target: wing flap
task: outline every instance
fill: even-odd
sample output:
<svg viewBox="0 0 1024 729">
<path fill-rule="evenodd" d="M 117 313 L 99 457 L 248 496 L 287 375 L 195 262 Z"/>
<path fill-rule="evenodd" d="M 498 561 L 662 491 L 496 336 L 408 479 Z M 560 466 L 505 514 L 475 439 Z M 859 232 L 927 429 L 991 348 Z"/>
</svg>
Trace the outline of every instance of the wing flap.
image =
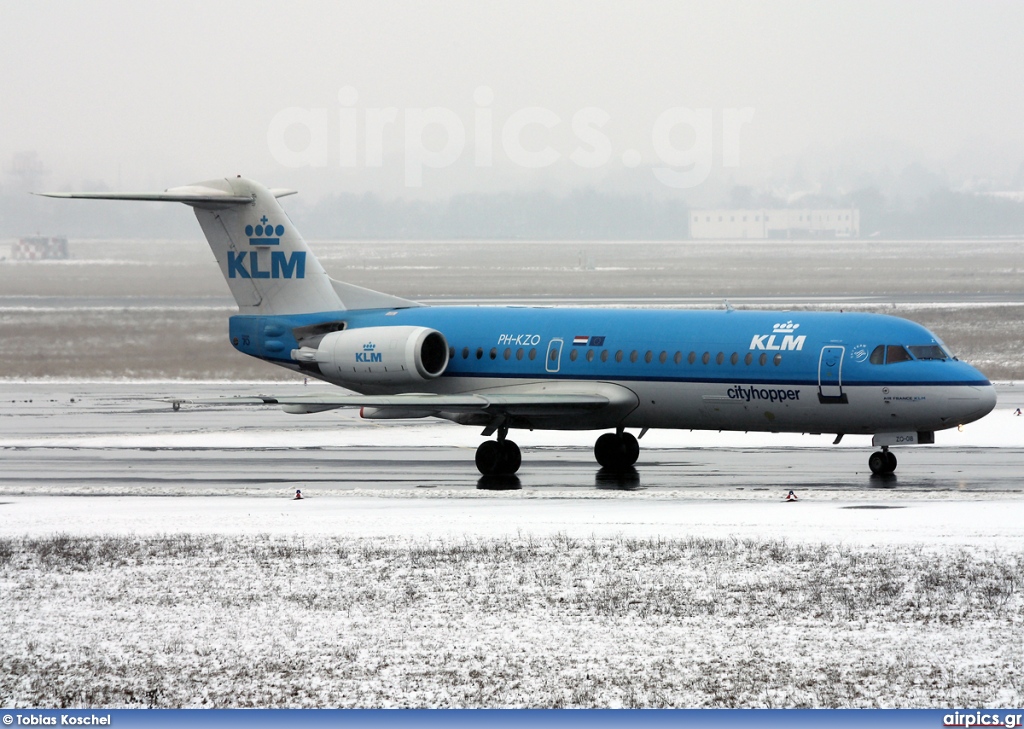
<svg viewBox="0 0 1024 729">
<path fill-rule="evenodd" d="M 513 415 L 551 415 L 598 410 L 613 403 L 609 397 L 597 394 L 530 393 L 504 394 L 480 393 L 461 395 L 405 394 L 383 396 L 341 395 L 327 393 L 293 396 L 245 396 L 201 399 L 175 399 L 165 400 L 177 408 L 184 404 L 207 406 L 250 406 L 277 405 L 291 412 L 314 412 L 345 407 L 394 408 L 431 414 L 439 412 L 472 413 L 493 411 Z"/>
</svg>

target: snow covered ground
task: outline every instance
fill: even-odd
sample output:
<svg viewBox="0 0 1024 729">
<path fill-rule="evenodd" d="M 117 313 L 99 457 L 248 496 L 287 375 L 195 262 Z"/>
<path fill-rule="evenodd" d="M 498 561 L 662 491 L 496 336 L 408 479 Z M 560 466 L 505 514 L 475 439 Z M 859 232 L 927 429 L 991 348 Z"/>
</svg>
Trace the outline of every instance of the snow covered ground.
<svg viewBox="0 0 1024 729">
<path fill-rule="evenodd" d="M 235 536 L 181 534 L 158 537 L 0 539 L 0 704 L 6 706 L 371 707 L 876 707 L 1019 706 L 1024 699 L 1024 678 L 1020 670 L 1023 565 L 1020 552 L 892 546 L 869 548 L 763 539 L 579 538 L 568 536 L 461 537 Z"/>
<path fill-rule="evenodd" d="M 863 546 L 912 545 L 928 548 L 963 546 L 1010 551 L 1024 550 L 1024 498 L 982 493 L 976 500 L 951 499 L 929 500 L 883 492 L 869 495 L 842 493 L 821 497 L 805 494 L 802 502 L 786 503 L 781 492 L 746 493 L 723 499 L 712 494 L 604 492 L 583 495 L 566 492 L 497 492 L 428 490 L 409 495 L 403 492 L 354 492 L 294 501 L 285 492 L 277 498 L 220 496 L 214 497 L 4 497 L 0 506 L 0 536 L 150 536 L 188 534 L 244 536 L 270 535 L 290 538 L 343 536 L 363 538 L 416 539 L 444 538 L 499 539 L 528 535 L 549 538 L 559 535 L 606 538 L 757 538 L 809 543 L 825 542 Z"/>
</svg>

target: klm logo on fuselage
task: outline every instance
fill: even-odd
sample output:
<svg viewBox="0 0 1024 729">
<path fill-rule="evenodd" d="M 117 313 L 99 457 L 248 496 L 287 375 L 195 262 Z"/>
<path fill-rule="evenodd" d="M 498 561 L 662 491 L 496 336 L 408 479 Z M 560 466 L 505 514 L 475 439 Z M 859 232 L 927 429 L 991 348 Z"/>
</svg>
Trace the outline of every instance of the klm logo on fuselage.
<svg viewBox="0 0 1024 729">
<path fill-rule="evenodd" d="M 374 343 L 368 343 L 363 345 L 363 351 L 355 353 L 355 361 L 358 363 L 382 363 L 382 353 L 376 352 Z"/>
<path fill-rule="evenodd" d="M 801 351 L 806 340 L 806 335 L 795 335 L 795 331 L 799 328 L 799 324 L 788 322 L 774 325 L 772 334 L 754 335 L 750 346 L 750 350 L 791 351 Z"/>
<path fill-rule="evenodd" d="M 306 256 L 305 251 L 293 251 L 271 250 L 269 258 L 269 269 L 261 267 L 259 250 L 228 251 L 228 278 L 259 279 L 304 279 Z M 245 232 L 250 245 L 259 248 L 278 246 L 285 231 L 285 226 L 271 224 L 265 214 L 256 225 L 246 225 Z M 266 266 L 266 256 L 263 260 Z"/>
</svg>

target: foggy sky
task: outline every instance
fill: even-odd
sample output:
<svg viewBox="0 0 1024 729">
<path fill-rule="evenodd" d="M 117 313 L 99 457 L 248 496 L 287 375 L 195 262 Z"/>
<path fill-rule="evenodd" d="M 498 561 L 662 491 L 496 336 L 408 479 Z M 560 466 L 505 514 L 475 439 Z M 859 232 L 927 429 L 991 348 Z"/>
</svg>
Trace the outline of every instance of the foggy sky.
<svg viewBox="0 0 1024 729">
<path fill-rule="evenodd" d="M 839 174 L 850 187 L 916 163 L 956 188 L 972 180 L 997 188 L 1008 187 L 1024 159 L 1024 4 L 1007 2 L 583 2 L 289 3 L 219 2 L 142 3 L 116 0 L 86 3 L 7 0 L 2 6 L 4 41 L 0 46 L 0 183 L 8 189 L 22 180 L 10 171 L 13 155 L 35 150 L 46 169 L 38 183 L 49 188 L 105 185 L 126 190 L 157 189 L 240 172 L 274 186 L 293 186 L 312 198 L 334 192 L 375 192 L 386 196 L 443 197 L 459 192 L 515 189 L 566 190 L 578 187 L 651 189 L 652 128 L 659 115 L 671 108 L 711 109 L 715 132 L 711 185 L 813 186 Z M 450 108 L 473 134 L 476 90 L 483 85 L 493 91 L 494 149 L 491 167 L 475 164 L 471 139 L 458 161 L 441 169 L 425 169 L 421 188 L 410 188 L 405 182 L 402 126 L 384 136 L 383 167 L 340 164 L 339 90 L 352 87 L 359 120 L 367 108 Z M 329 131 L 326 165 L 287 167 L 272 153 L 267 135 L 275 116 L 290 108 L 324 110 Z M 562 120 L 552 131 L 535 126 L 522 139 L 531 148 L 553 147 L 563 158 L 549 167 L 531 170 L 511 162 L 500 147 L 501 125 L 515 110 L 542 106 Z M 569 120 L 588 106 L 608 113 L 609 163 L 585 169 L 567 159 L 574 146 Z M 723 166 L 721 119 L 727 109 L 752 109 L 752 119 L 740 128 L 737 166 Z M 625 150 L 638 152 L 643 162 L 633 170 L 622 163 Z M 303 146 L 303 132 L 293 128 L 288 143 Z M 679 147 L 690 144 L 684 129 L 674 137 Z"/>
</svg>

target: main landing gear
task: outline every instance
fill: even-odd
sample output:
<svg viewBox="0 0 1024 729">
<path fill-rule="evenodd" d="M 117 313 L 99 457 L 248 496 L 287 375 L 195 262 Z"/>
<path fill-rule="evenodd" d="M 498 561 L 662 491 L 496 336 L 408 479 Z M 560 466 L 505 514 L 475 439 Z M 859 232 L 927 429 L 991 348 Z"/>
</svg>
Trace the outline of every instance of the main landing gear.
<svg viewBox="0 0 1024 729">
<path fill-rule="evenodd" d="M 638 440 L 631 434 L 619 428 L 616 433 L 605 433 L 598 438 L 594 448 L 595 458 L 602 467 L 616 470 L 628 468 L 637 462 L 640 450 Z"/>
<path fill-rule="evenodd" d="M 520 450 L 516 443 L 507 439 L 508 427 L 503 427 L 498 429 L 497 440 L 484 441 L 477 449 L 475 459 L 476 465 L 481 474 L 486 476 L 495 475 L 508 475 L 515 474 L 520 467 L 522 459 Z"/>
<path fill-rule="evenodd" d="M 892 474 L 895 470 L 897 466 L 897 460 L 895 455 L 886 446 L 882 446 L 882 450 L 873 453 L 869 458 L 868 464 L 872 474 L 878 476 Z"/>
<path fill-rule="evenodd" d="M 515 474 L 521 466 L 522 459 L 520 450 L 517 444 L 507 439 L 508 427 L 500 427 L 497 431 L 497 439 L 483 442 L 476 450 L 475 461 L 478 470 L 485 476 L 502 476 Z M 605 433 L 597 439 L 594 449 L 596 459 L 603 468 L 618 471 L 627 469 L 634 465 L 638 459 L 640 450 L 637 438 L 620 428 L 616 433 Z"/>
</svg>

